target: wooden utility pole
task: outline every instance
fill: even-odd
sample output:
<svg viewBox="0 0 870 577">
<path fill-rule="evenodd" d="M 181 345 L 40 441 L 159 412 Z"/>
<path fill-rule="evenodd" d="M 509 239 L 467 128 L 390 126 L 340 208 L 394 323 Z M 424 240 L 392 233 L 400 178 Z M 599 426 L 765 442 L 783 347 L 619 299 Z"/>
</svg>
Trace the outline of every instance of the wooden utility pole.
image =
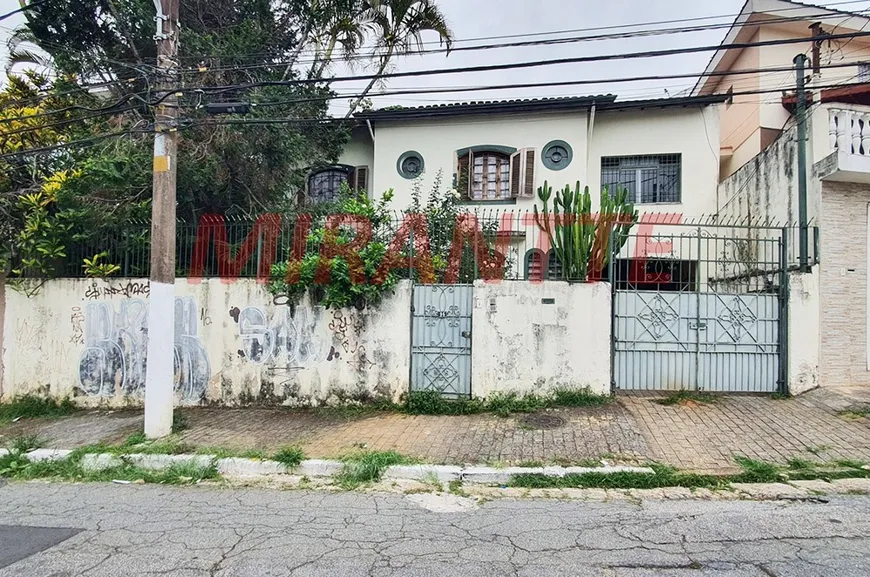
<svg viewBox="0 0 870 577">
<path fill-rule="evenodd" d="M 174 399 L 174 300 L 176 229 L 177 115 L 176 78 L 178 43 L 179 0 L 154 0 L 156 15 L 157 66 L 159 70 L 157 96 L 160 100 L 155 112 L 155 132 L 153 163 L 153 185 L 148 336 L 145 394 L 145 435 L 150 438 L 159 438 L 171 434 Z"/>
</svg>

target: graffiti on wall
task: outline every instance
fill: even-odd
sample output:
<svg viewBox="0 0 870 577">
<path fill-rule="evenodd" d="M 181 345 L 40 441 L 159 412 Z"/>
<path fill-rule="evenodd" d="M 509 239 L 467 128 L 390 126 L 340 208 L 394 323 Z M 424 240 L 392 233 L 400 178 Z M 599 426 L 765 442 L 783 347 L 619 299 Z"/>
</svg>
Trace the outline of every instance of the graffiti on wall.
<svg viewBox="0 0 870 577">
<path fill-rule="evenodd" d="M 354 337 L 362 333 L 364 329 L 364 324 L 361 317 L 357 316 L 354 322 L 344 313 L 340 310 L 334 310 L 333 319 L 328 326 L 339 342 L 340 346 L 346 357 L 349 364 L 358 372 L 374 367 L 375 364 L 368 359 L 365 346 L 358 343 Z M 340 357 L 341 353 L 333 350 L 336 357 Z"/>
<path fill-rule="evenodd" d="M 326 339 L 317 329 L 317 319 L 322 316 L 323 307 L 314 307 L 314 309 L 289 307 L 277 307 L 274 317 L 270 320 L 264 310 L 258 307 L 234 308 L 229 313 L 239 325 L 239 332 L 242 342 L 242 348 L 239 352 L 240 356 L 255 364 L 267 364 L 284 363 L 289 367 L 301 368 L 308 364 L 324 360 L 329 354 L 330 348 Z"/>
<path fill-rule="evenodd" d="M 115 284 L 106 283 L 102 285 L 95 282 L 89 287 L 85 294 L 85 300 L 96 300 L 102 298 L 116 296 L 122 296 L 125 298 L 132 298 L 138 296 L 148 296 L 150 293 L 150 283 L 146 282 L 133 281 L 129 281 L 125 283 Z"/>
<path fill-rule="evenodd" d="M 147 304 L 139 299 L 124 299 L 116 302 L 89 302 L 83 314 L 84 327 L 83 338 L 85 346 L 79 361 L 79 387 L 89 396 L 107 397 L 121 394 L 141 396 L 144 392 L 147 357 Z M 207 353 L 197 333 L 198 319 L 197 305 L 193 297 L 176 297 L 175 302 L 174 358 L 175 372 L 175 389 L 185 401 L 197 401 L 203 398 L 210 375 L 210 367 Z M 72 311 L 73 338 L 76 338 L 76 323 L 80 321 L 81 309 Z"/>
<path fill-rule="evenodd" d="M 357 342 L 357 338 L 365 329 L 362 318 L 352 319 L 348 313 L 340 310 L 332 311 L 332 318 L 326 324 L 324 307 L 300 307 L 279 305 L 272 319 L 259 307 L 234 308 L 229 311 L 230 316 L 238 324 L 242 347 L 238 352 L 239 356 L 254 364 L 267 366 L 267 370 L 272 374 L 288 376 L 294 372 L 323 361 L 344 361 L 360 372 L 376 365 L 367 357 L 365 346 Z"/>
</svg>

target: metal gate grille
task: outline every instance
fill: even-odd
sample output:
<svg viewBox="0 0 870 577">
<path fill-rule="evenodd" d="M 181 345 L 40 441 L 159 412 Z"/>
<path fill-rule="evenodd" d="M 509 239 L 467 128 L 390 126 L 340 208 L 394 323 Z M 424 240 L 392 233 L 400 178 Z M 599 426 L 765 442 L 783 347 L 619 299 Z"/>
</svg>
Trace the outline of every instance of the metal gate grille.
<svg viewBox="0 0 870 577">
<path fill-rule="evenodd" d="M 471 393 L 471 344 L 473 289 L 472 285 L 416 285 L 414 289 L 412 315 L 411 391 L 435 391 L 449 398 L 469 397 Z"/>
<path fill-rule="evenodd" d="M 785 388 L 785 365 L 782 361 L 785 333 L 782 324 L 787 301 L 786 238 L 781 229 L 720 229 L 713 227 L 681 229 L 677 226 L 663 226 L 670 234 L 631 236 L 623 249 L 634 250 L 640 258 L 616 260 L 609 267 L 614 281 L 613 318 L 613 380 L 615 388 L 621 390 L 699 390 L 725 392 L 776 392 Z"/>
</svg>

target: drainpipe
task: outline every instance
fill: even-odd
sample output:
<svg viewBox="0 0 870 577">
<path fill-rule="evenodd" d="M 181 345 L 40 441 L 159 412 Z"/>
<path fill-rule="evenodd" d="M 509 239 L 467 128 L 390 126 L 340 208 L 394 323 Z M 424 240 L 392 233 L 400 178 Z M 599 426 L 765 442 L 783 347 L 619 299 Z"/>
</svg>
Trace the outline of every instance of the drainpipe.
<svg viewBox="0 0 870 577">
<path fill-rule="evenodd" d="M 586 166 L 587 172 L 586 179 L 588 184 L 590 177 L 590 159 L 594 126 L 596 115 L 596 105 L 592 103 L 589 113 L 587 132 L 586 161 Z"/>
<path fill-rule="evenodd" d="M 806 106 L 805 73 L 806 56 L 801 53 L 796 56 L 794 60 L 796 67 L 797 117 L 797 133 L 798 173 L 799 233 L 799 259 L 801 272 L 809 272 L 808 245 L 807 183 L 807 157 L 806 153 L 807 143 Z"/>
</svg>

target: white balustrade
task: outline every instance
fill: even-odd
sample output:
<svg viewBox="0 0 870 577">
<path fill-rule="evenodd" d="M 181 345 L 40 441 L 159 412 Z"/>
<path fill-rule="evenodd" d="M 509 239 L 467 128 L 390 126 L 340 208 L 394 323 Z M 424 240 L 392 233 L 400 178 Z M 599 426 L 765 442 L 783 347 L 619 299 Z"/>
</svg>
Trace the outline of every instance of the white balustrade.
<svg viewBox="0 0 870 577">
<path fill-rule="evenodd" d="M 864 112 L 860 111 L 830 108 L 829 113 L 829 138 L 832 149 L 841 151 L 851 154 L 870 157 L 870 111 Z"/>
</svg>

